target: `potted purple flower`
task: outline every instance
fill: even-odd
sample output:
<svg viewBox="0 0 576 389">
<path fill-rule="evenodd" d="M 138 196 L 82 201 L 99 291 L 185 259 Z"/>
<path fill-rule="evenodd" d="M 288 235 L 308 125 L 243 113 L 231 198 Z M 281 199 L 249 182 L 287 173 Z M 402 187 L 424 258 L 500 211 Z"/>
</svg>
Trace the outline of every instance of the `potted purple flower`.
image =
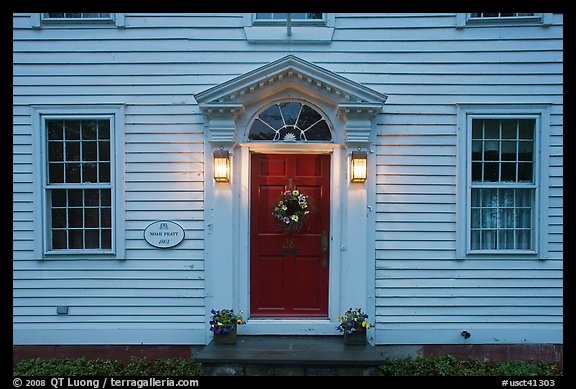
<svg viewBox="0 0 576 389">
<path fill-rule="evenodd" d="M 360 308 L 354 309 L 350 308 L 341 316 L 336 316 L 340 324 L 336 327 L 338 331 L 343 332 L 344 336 L 344 344 L 353 345 L 365 345 L 367 341 L 366 337 L 367 329 L 374 326 L 367 322 L 368 316 Z"/>
<path fill-rule="evenodd" d="M 237 335 L 237 326 L 245 323 L 241 316 L 243 312 L 241 310 L 239 314 L 235 314 L 232 309 L 228 310 L 228 309 L 217 310 L 211 309 L 212 317 L 209 323 L 211 325 L 210 329 L 214 334 L 214 344 L 235 344 Z"/>
</svg>

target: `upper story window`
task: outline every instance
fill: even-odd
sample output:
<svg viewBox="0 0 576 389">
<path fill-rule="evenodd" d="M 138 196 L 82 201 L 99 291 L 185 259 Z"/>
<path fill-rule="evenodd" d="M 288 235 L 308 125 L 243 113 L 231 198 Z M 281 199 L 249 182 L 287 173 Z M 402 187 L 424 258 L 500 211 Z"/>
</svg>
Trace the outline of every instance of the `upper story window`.
<svg viewBox="0 0 576 389">
<path fill-rule="evenodd" d="M 326 119 L 316 110 L 305 103 L 297 102 L 284 102 L 274 104 L 269 107 L 260 113 L 254 121 L 250 129 L 248 137 L 249 140 L 296 142 L 317 141 L 332 141 L 332 137 L 330 129 Z"/>
<path fill-rule="evenodd" d="M 470 19 L 489 19 L 500 18 L 504 19 L 509 18 L 514 18 L 533 17 L 537 14 L 534 13 L 470 13 L 469 18 Z"/>
<path fill-rule="evenodd" d="M 331 43 L 335 24 L 335 15 L 331 13 L 248 13 L 244 15 L 244 32 L 249 43 L 271 43 L 326 44 Z"/>
<path fill-rule="evenodd" d="M 509 25 L 524 25 L 528 26 L 539 25 L 545 26 L 551 23 L 552 14 L 548 13 L 505 13 L 502 12 L 498 13 L 458 13 L 456 16 L 456 27 L 461 28 L 470 26 L 481 27 Z"/>
<path fill-rule="evenodd" d="M 68 21 L 75 20 L 100 20 L 111 21 L 113 14 L 109 13 L 43 13 L 42 16 L 43 20 L 49 20 L 53 21 L 60 20 Z"/>
<path fill-rule="evenodd" d="M 324 24 L 324 13 L 293 13 L 289 14 L 285 13 L 254 13 L 254 24 L 285 24 L 288 19 L 288 15 L 290 15 L 290 21 L 295 25 L 315 24 L 319 23 Z"/>
<path fill-rule="evenodd" d="M 30 13 L 31 27 L 37 29 L 41 29 L 46 28 L 50 29 L 71 28 L 112 28 L 116 27 L 125 28 L 125 13 Z"/>
</svg>

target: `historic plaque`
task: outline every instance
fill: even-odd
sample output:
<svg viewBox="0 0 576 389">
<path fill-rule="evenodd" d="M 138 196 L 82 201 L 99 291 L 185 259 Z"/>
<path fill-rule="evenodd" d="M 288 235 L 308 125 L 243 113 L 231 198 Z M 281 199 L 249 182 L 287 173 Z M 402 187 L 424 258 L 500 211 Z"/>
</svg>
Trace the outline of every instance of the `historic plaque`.
<svg viewBox="0 0 576 389">
<path fill-rule="evenodd" d="M 179 244 L 184 239 L 185 233 L 184 229 L 178 224 L 172 221 L 156 221 L 147 226 L 144 232 L 144 239 L 151 245 L 158 248 L 171 248 Z"/>
</svg>

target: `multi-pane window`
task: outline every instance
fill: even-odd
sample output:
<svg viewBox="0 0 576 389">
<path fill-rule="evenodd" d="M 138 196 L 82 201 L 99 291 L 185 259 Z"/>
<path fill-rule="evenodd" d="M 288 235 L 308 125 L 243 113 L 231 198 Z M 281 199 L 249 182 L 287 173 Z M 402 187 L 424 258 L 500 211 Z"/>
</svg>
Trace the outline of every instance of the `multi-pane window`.
<svg viewBox="0 0 576 389">
<path fill-rule="evenodd" d="M 69 20 L 73 19 L 84 20 L 90 19 L 101 20 L 109 20 L 113 17 L 111 13 L 43 13 L 42 16 L 44 20 L 58 20 L 62 19 Z"/>
<path fill-rule="evenodd" d="M 46 199 L 48 210 L 48 226 L 49 238 L 48 247 L 49 251 L 62 250 L 91 250 L 110 251 L 112 247 L 112 197 L 111 118 L 88 119 L 66 118 L 45 118 L 47 170 Z"/>
<path fill-rule="evenodd" d="M 530 17 L 534 17 L 536 13 L 470 13 L 470 19 L 488 19 L 497 18 L 515 18 Z"/>
<path fill-rule="evenodd" d="M 323 19 L 323 13 L 292 13 L 290 14 L 292 22 L 320 21 L 324 20 Z M 269 21 L 267 22 L 276 21 L 287 21 L 287 13 L 255 13 L 255 21 Z"/>
<path fill-rule="evenodd" d="M 535 138 L 536 118 L 472 118 L 471 161 L 471 175 L 469 247 L 471 251 L 492 250 L 534 250 L 534 210 L 536 185 L 535 180 Z"/>
</svg>

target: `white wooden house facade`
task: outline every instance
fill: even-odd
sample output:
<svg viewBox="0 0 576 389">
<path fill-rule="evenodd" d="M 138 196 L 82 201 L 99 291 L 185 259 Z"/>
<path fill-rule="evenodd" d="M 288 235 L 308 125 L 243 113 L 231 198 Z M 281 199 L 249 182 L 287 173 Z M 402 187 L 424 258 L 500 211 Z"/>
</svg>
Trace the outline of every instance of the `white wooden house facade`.
<svg viewBox="0 0 576 389">
<path fill-rule="evenodd" d="M 17 345 L 92 344 L 192 345 L 209 343 L 210 309 L 232 308 L 243 311 L 247 322 L 239 334 L 336 334 L 337 316 L 350 307 L 365 309 L 375 327 L 368 332 L 372 344 L 563 344 L 563 14 L 292 14 L 288 22 L 283 14 L 13 14 L 13 298 L 13 341 Z M 256 182 L 279 190 L 295 187 L 317 193 L 318 216 L 310 228 L 309 254 L 295 241 L 271 232 L 273 196 Z M 367 180 L 352 183 L 351 158 L 353 150 L 367 153 Z M 216 182 L 213 153 L 229 152 L 229 182 Z M 179 241 L 151 243 L 145 233 L 156 222 Z M 297 128 L 305 111 L 308 119 L 325 126 L 315 132 Z M 314 175 L 322 184 L 306 181 Z M 256 250 L 272 245 L 270 253 Z"/>
</svg>

